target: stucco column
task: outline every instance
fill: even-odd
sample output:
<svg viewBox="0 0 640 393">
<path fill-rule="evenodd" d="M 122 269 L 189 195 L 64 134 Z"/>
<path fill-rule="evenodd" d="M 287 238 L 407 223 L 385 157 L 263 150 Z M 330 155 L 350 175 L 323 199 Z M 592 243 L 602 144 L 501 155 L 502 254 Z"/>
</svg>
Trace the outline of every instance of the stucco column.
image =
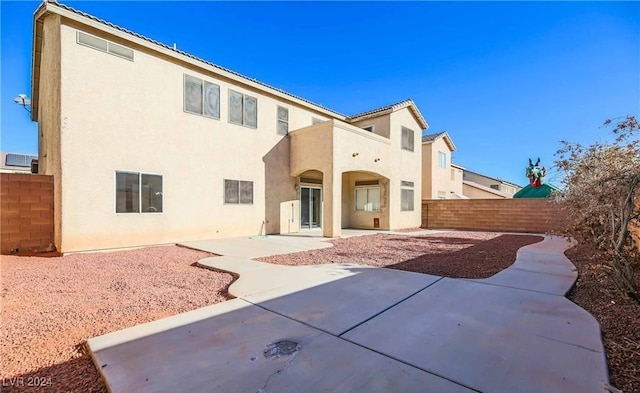
<svg viewBox="0 0 640 393">
<path fill-rule="evenodd" d="M 337 174 L 328 171 L 324 174 L 323 183 L 323 219 L 322 228 L 324 237 L 337 237 L 341 236 L 341 220 L 342 186 L 342 178 L 341 173 Z"/>
</svg>

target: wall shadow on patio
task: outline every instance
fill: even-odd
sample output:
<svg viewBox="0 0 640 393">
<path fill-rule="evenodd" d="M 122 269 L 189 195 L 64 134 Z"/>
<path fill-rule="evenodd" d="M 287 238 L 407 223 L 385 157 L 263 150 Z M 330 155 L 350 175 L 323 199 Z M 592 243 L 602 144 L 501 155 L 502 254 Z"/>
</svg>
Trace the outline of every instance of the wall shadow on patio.
<svg viewBox="0 0 640 393">
<path fill-rule="evenodd" d="M 501 235 L 495 238 L 487 240 L 470 239 L 430 236 L 417 238 L 428 240 L 444 246 L 451 245 L 473 244 L 469 247 L 451 252 L 435 253 L 426 253 L 408 260 L 385 266 L 386 268 L 423 273 L 454 278 L 487 278 L 505 269 L 514 263 L 516 259 L 517 252 L 521 247 L 542 241 L 543 236 L 521 235 Z M 400 247 L 411 239 L 390 239 L 391 242 L 398 242 Z M 421 252 L 420 246 L 411 246 L 408 250 Z"/>
</svg>

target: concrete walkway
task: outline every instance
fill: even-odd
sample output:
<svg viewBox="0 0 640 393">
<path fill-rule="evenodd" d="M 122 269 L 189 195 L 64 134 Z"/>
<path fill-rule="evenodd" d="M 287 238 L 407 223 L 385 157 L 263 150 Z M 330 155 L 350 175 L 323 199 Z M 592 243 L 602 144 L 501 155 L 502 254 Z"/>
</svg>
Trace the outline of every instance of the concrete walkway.
<svg viewBox="0 0 640 393">
<path fill-rule="evenodd" d="M 235 255 L 206 258 L 199 262 L 202 266 L 231 272 L 241 276 L 228 290 L 237 299 L 87 340 L 94 361 L 112 392 L 198 391 L 221 392 L 544 392 L 605 392 L 604 384 L 608 382 L 606 362 L 598 324 L 592 316 L 564 297 L 576 279 L 575 269 L 562 252 L 571 245 L 559 237 L 546 237 L 543 242 L 521 248 L 515 263 L 503 272 L 484 280 L 451 279 L 415 273 L 353 265 L 282 266 L 253 261 L 232 250 Z M 242 249 L 251 248 L 251 239 L 235 244 Z M 258 253 L 261 257 L 269 248 L 259 242 Z M 279 250 L 283 244 L 276 244 L 272 250 Z"/>
</svg>

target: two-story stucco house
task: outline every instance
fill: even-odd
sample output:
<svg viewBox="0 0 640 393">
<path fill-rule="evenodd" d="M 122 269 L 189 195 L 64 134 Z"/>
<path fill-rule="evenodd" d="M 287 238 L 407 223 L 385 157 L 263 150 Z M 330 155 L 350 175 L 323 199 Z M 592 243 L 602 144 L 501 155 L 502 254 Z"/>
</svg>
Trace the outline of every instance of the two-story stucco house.
<svg viewBox="0 0 640 393">
<path fill-rule="evenodd" d="M 448 132 L 441 132 L 439 133 L 429 134 L 422 136 L 422 199 L 465 199 L 463 192 L 463 174 L 464 168 L 456 164 L 452 163 L 452 153 L 457 149 Z"/>
<path fill-rule="evenodd" d="M 296 232 L 318 227 L 327 238 L 340 236 L 342 228 L 376 228 L 392 230 L 420 226 L 420 212 L 422 151 L 416 143 L 428 125 L 412 100 L 353 116 L 344 115 L 65 6 L 51 1 L 42 3 L 34 14 L 32 89 L 32 119 L 39 123 L 39 174 L 54 175 L 55 243 L 60 251 L 67 252 L 181 242 L 190 240 Z"/>
</svg>

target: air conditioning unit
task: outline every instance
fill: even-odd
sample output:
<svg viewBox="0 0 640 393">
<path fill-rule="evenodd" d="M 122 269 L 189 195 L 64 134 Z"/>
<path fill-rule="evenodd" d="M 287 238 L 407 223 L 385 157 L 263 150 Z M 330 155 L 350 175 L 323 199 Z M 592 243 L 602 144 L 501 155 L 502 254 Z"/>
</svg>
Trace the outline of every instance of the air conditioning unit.
<svg viewBox="0 0 640 393">
<path fill-rule="evenodd" d="M 38 174 L 38 159 L 32 159 L 31 162 L 31 173 L 34 174 Z"/>
</svg>

